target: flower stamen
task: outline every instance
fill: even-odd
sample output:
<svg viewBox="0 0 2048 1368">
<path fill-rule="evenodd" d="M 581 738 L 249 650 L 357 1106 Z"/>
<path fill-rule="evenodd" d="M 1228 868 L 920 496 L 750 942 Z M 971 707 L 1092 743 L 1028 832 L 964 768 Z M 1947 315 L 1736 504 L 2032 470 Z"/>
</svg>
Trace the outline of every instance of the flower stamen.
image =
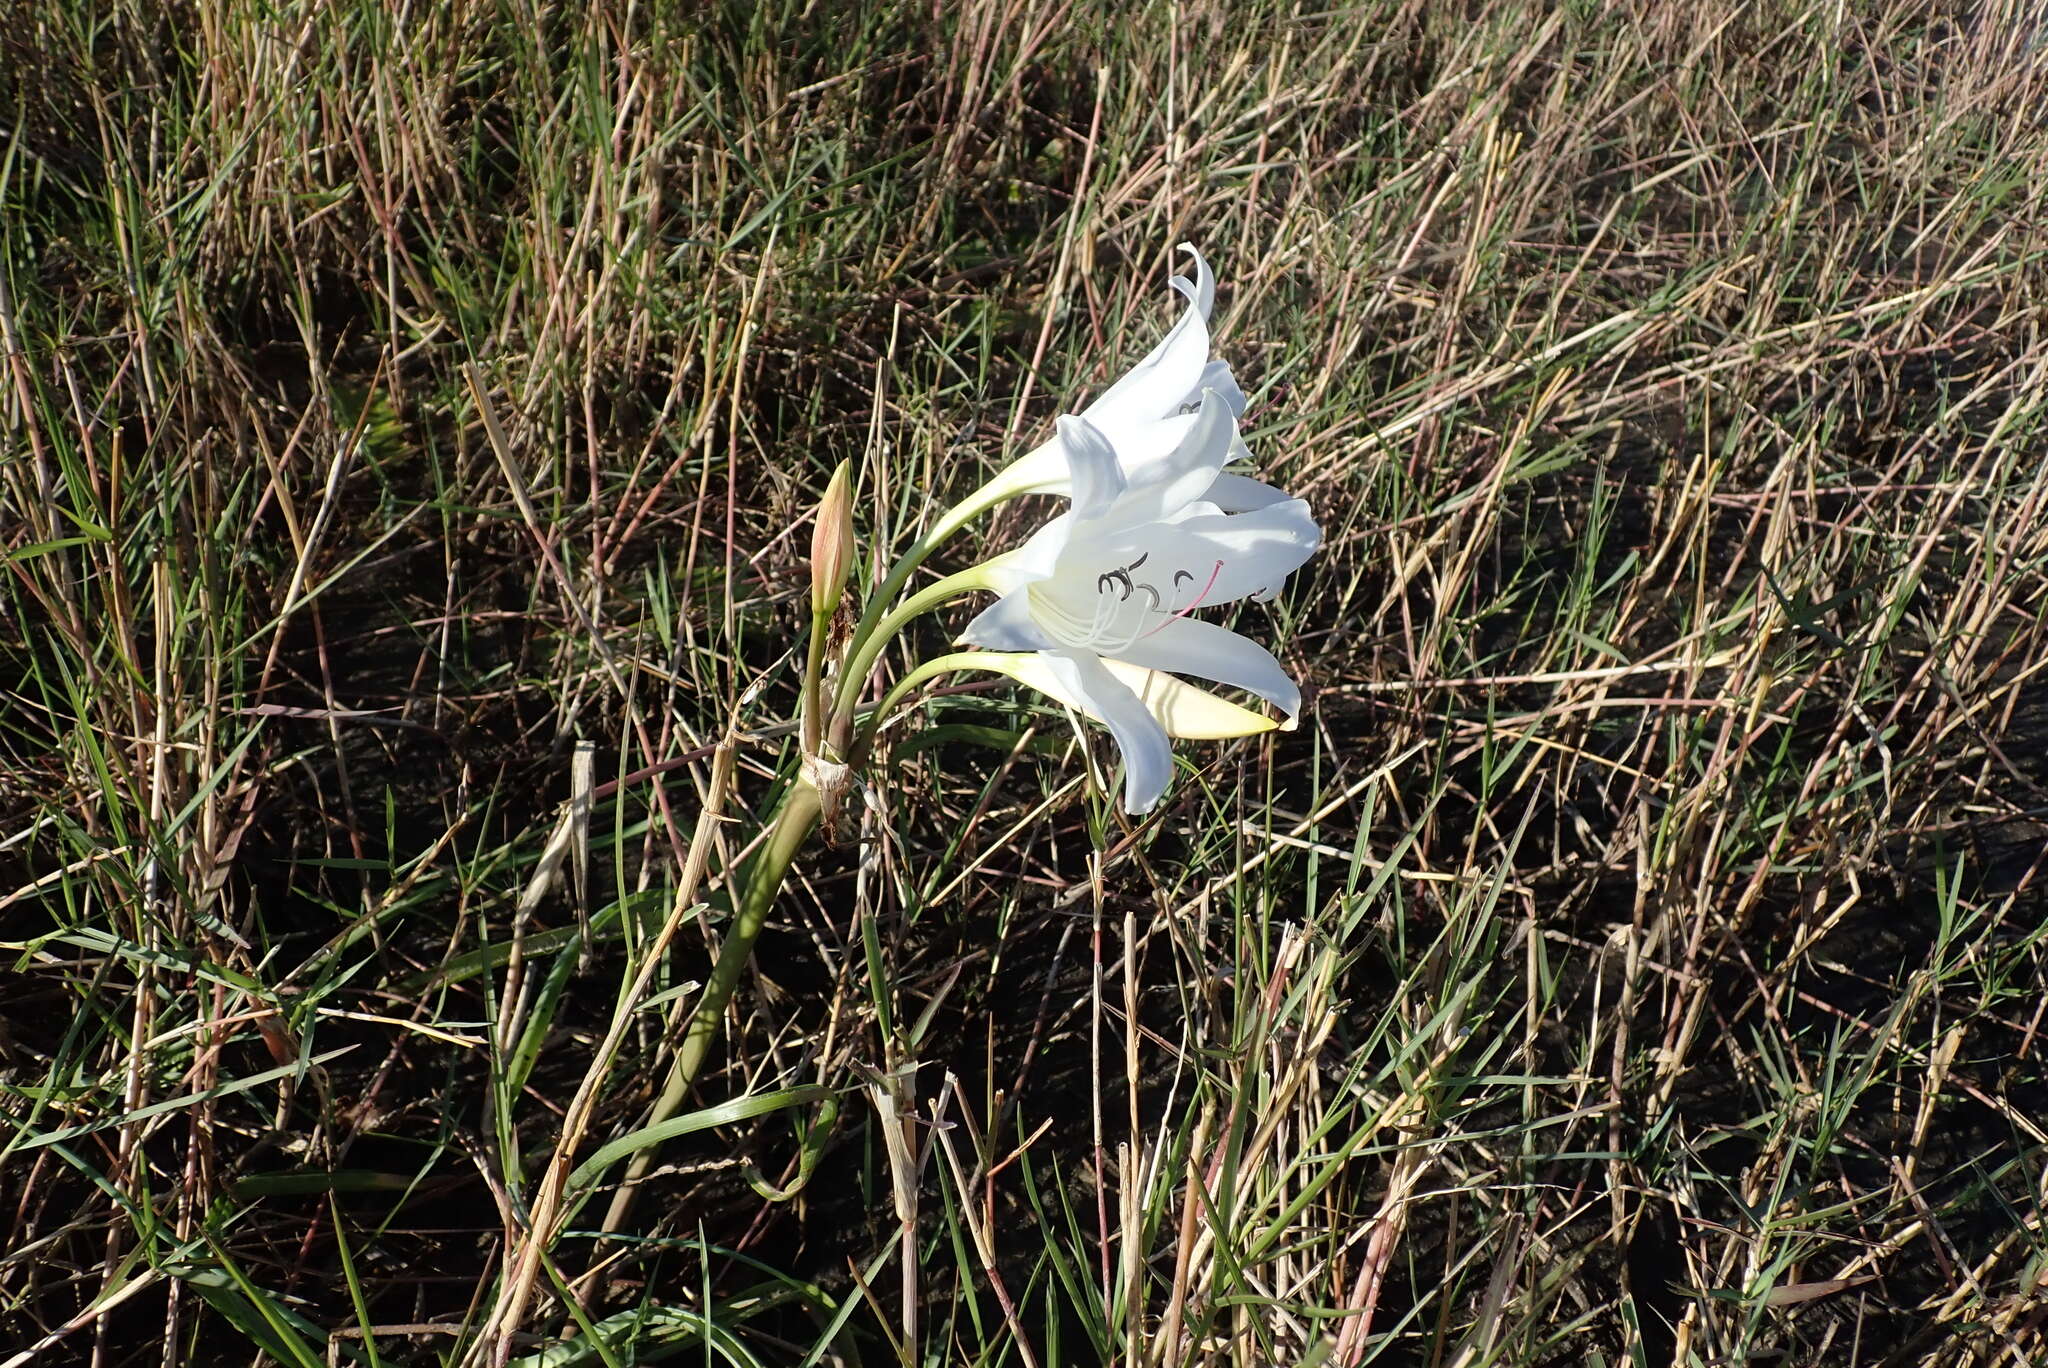
<svg viewBox="0 0 2048 1368">
<path fill-rule="evenodd" d="M 1213 588 L 1225 564 L 1224 560 L 1218 560 L 1214 564 L 1210 577 L 1200 593 L 1187 606 L 1180 609 L 1154 628 L 1134 640 L 1143 640 L 1163 630 L 1173 622 L 1191 613 L 1203 603 Z"/>
<path fill-rule="evenodd" d="M 1141 555 L 1136 561 L 1098 576 L 1092 610 L 1085 620 L 1053 594 L 1042 592 L 1036 584 L 1029 590 L 1036 613 L 1044 624 L 1069 645 L 1112 655 L 1154 635 L 1203 606 L 1213 592 L 1226 562 L 1217 559 L 1201 589 L 1187 605 L 1168 611 L 1168 596 L 1155 584 L 1135 580 L 1129 573 L 1149 558 Z M 1193 583 L 1195 573 L 1177 568 L 1171 578 L 1176 599 L 1183 583 Z M 1119 620 L 1128 617 L 1123 606 L 1139 593 L 1148 601 L 1135 607 L 1125 630 L 1117 630 Z M 1156 615 L 1162 619 L 1148 628 L 1147 620 Z"/>
</svg>

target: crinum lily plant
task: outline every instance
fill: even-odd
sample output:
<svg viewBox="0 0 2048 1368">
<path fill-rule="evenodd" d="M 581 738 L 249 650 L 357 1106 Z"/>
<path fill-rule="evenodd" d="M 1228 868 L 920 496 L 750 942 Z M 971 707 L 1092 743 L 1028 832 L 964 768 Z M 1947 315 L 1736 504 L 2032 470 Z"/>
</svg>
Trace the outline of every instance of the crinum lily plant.
<svg viewBox="0 0 2048 1368">
<path fill-rule="evenodd" d="M 1238 737 L 1272 729 L 1277 722 L 1190 679 L 1243 689 L 1293 719 L 1301 704 L 1298 687 L 1264 646 L 1197 614 L 1272 594 L 1317 547 L 1320 533 L 1305 503 L 1224 467 L 1249 458 L 1237 427 L 1246 399 L 1225 362 L 1210 359 L 1207 322 L 1215 299 L 1215 279 L 1197 253 L 1194 278 L 1173 280 L 1189 304 L 1163 341 L 1089 405 L 1057 420 L 1052 436 L 936 519 L 874 588 L 850 634 L 836 630 L 855 555 L 850 467 L 840 465 L 817 512 L 812 547 L 811 627 L 799 727 L 801 767 L 783 777 L 771 823 L 729 885 L 737 892 L 716 960 L 691 1009 L 665 1084 L 633 1133 L 612 1140 L 572 1169 L 574 1142 L 590 1119 L 610 1060 L 651 1001 L 641 1001 L 687 908 L 679 905 L 664 924 L 614 1011 L 599 1058 L 572 1101 L 516 1254 L 507 1254 L 511 1295 L 492 1316 L 494 1331 L 518 1325 L 547 1246 L 615 1164 L 628 1163 L 603 1229 L 617 1230 L 658 1143 L 722 1111 L 678 1117 L 720 1033 L 725 1012 L 795 857 L 842 798 L 882 727 L 919 686 L 953 670 L 997 670 L 1108 727 L 1124 759 L 1123 806 L 1132 815 L 1153 810 L 1166 791 L 1174 768 L 1170 740 Z M 910 593 L 910 579 L 936 547 L 980 513 L 1008 499 L 1033 494 L 1063 497 L 1068 504 L 1019 546 Z M 881 650 L 912 619 L 938 606 L 978 594 L 994 594 L 960 638 L 974 648 L 917 664 L 873 707 L 863 706 Z M 717 809 L 715 796 L 704 809 L 682 886 L 693 890 Z M 710 793 L 722 794 L 731 774 L 733 742 L 718 747 Z M 829 1130 L 838 1103 L 820 1087 L 819 1129 Z"/>
<path fill-rule="evenodd" d="M 1194 259 L 1195 278 L 1172 280 L 1189 304 L 1159 345 L 1087 407 L 1057 420 L 1053 435 L 939 517 L 878 584 L 844 643 L 835 680 L 826 679 L 835 616 L 855 554 L 848 468 L 836 472 L 818 511 L 813 547 L 812 628 L 800 732 L 804 761 L 746 874 L 734 917 L 681 1047 L 663 1106 L 673 1111 L 702 1066 L 738 979 L 795 854 L 836 804 L 885 722 L 918 687 L 947 672 L 985 669 L 1003 673 L 1108 727 L 1124 759 L 1123 807 L 1134 815 L 1152 810 L 1166 791 L 1172 771 L 1171 739 L 1220 739 L 1267 731 L 1281 724 L 1182 677 L 1248 690 L 1294 721 L 1300 690 L 1265 647 L 1196 613 L 1271 596 L 1317 547 L 1321 537 L 1306 502 L 1223 467 L 1250 456 L 1237 430 L 1246 399 L 1225 362 L 1211 359 L 1207 323 L 1215 300 L 1215 277 L 1191 246 Z M 937 546 L 983 511 L 1028 493 L 1061 496 L 1069 503 L 1019 547 L 905 595 L 911 577 Z M 872 709 L 861 706 L 881 650 L 905 625 L 924 612 L 979 592 L 998 595 L 967 626 L 960 641 L 982 649 L 945 654 L 915 667 Z"/>
</svg>

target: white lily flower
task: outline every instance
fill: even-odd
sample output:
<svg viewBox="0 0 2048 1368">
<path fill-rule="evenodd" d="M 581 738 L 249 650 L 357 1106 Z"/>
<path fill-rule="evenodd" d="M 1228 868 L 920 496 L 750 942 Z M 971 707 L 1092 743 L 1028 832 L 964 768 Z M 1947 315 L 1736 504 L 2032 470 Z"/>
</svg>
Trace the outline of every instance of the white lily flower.
<svg viewBox="0 0 2048 1368">
<path fill-rule="evenodd" d="M 1128 461 L 1090 417 L 1064 416 L 1057 423 L 1073 503 L 1016 550 L 969 571 L 976 585 L 1003 596 L 971 623 L 961 640 L 1003 652 L 1036 651 L 1054 688 L 1030 682 L 1108 726 L 1126 762 L 1125 808 L 1145 813 L 1162 797 L 1171 773 L 1170 729 L 1133 687 L 1132 670 L 1190 675 L 1249 690 L 1294 717 L 1300 707 L 1300 691 L 1267 649 L 1231 630 L 1190 616 L 1196 609 L 1269 596 L 1318 547 L 1321 536 L 1305 501 L 1278 495 L 1247 511 L 1229 512 L 1211 496 L 1223 464 L 1240 446 L 1231 397 L 1207 388 L 1170 449 Z"/>
</svg>

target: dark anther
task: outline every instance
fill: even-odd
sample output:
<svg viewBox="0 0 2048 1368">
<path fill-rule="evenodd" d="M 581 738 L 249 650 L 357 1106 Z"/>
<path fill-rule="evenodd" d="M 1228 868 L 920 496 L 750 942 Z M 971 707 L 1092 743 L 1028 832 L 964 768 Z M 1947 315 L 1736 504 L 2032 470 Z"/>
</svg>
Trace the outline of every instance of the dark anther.
<svg viewBox="0 0 2048 1368">
<path fill-rule="evenodd" d="M 1175 570 L 1173 580 L 1176 593 L 1183 581 L 1191 581 L 1194 577 L 1191 572 L 1183 570 Z"/>
<path fill-rule="evenodd" d="M 1104 592 L 1110 586 L 1121 586 L 1121 600 L 1128 601 L 1136 588 L 1144 588 L 1152 594 L 1155 608 L 1158 600 L 1157 591 L 1147 586 L 1135 586 L 1130 572 L 1140 568 L 1150 556 L 1148 551 L 1126 566 L 1099 575 L 1097 581 L 1098 593 Z"/>
</svg>

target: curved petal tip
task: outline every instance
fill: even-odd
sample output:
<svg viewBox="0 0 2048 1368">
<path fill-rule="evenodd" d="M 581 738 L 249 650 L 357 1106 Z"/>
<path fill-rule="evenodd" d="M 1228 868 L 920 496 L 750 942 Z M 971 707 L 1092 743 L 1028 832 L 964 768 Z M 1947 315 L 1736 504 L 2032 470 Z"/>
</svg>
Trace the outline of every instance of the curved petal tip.
<svg viewBox="0 0 2048 1368">
<path fill-rule="evenodd" d="M 1178 275 L 1171 280 L 1172 286 L 1192 301 L 1206 324 L 1212 313 L 1216 294 L 1216 278 L 1201 253 L 1191 242 L 1178 243 L 1178 250 L 1185 252 L 1194 259 L 1195 277 L 1193 283 Z"/>
</svg>

